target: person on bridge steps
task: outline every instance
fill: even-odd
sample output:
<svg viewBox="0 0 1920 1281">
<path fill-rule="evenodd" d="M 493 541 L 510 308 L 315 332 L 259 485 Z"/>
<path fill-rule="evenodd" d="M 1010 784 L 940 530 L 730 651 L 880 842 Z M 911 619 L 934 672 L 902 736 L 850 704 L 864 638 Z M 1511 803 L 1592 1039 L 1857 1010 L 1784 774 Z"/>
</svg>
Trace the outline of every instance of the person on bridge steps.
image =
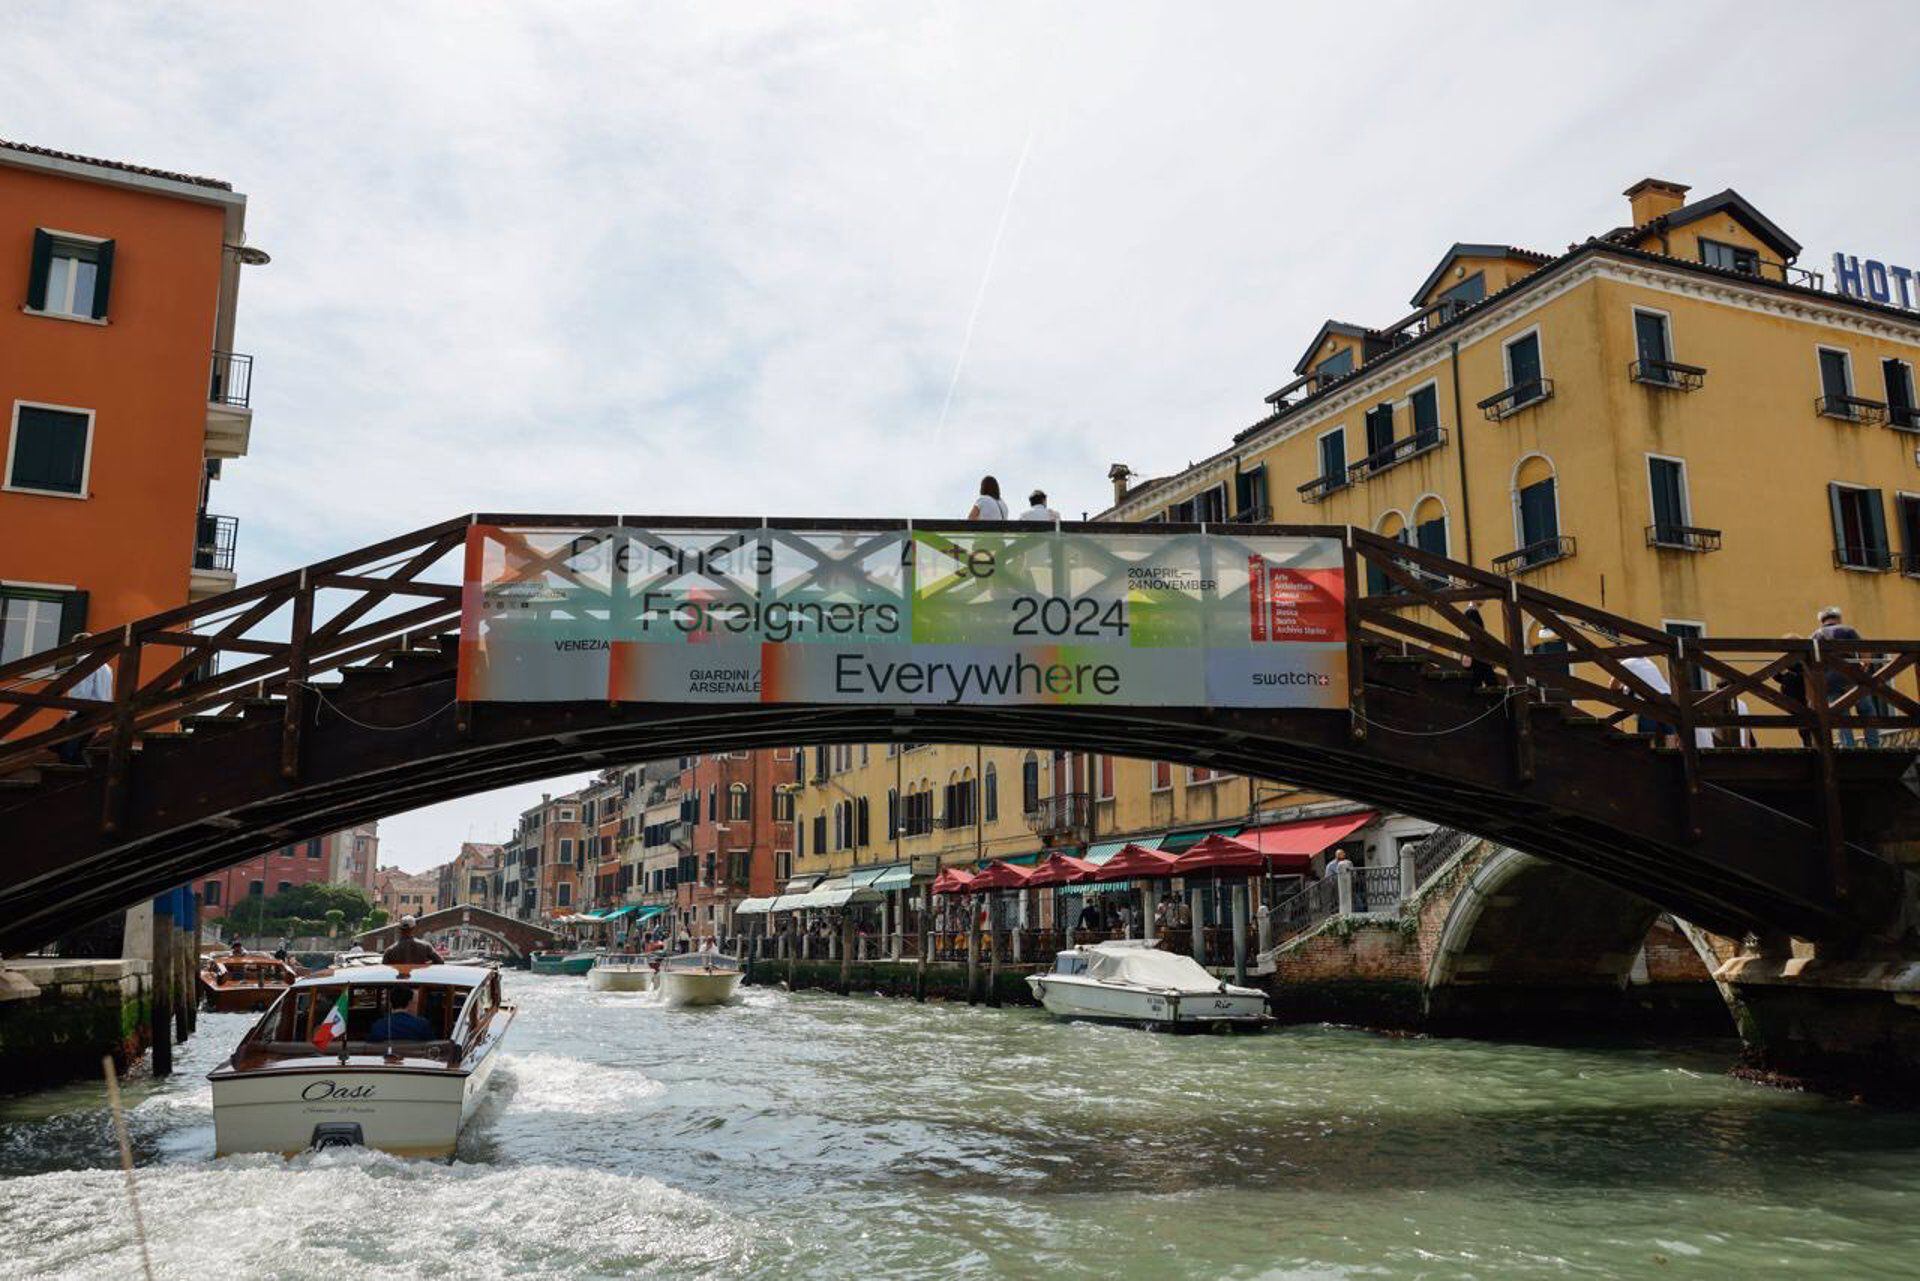
<svg viewBox="0 0 1920 1281">
<path fill-rule="evenodd" d="M 1807 704 L 1806 668 L 1803 663 L 1796 661 L 1784 667 L 1772 677 L 1772 682 L 1783 696 L 1798 704 Z M 1816 743 L 1815 731 L 1802 727 L 1797 730 L 1802 747 L 1813 747 Z M 1800 638 L 1792 633 L 1785 633 L 1783 639 L 1796 641 Z"/>
<path fill-rule="evenodd" d="M 411 914 L 402 916 L 400 923 L 401 938 L 382 953 L 382 963 L 391 965 L 408 964 L 437 964 L 440 958 L 431 947 L 414 937 L 416 918 Z"/>
<path fill-rule="evenodd" d="M 1650 689 L 1654 695 L 1666 696 L 1671 694 L 1671 687 L 1666 676 L 1652 658 L 1641 655 L 1620 659 L 1620 665 L 1646 686 L 1646 690 L 1632 688 L 1627 682 L 1617 679 L 1611 683 L 1614 691 L 1644 698 Z M 1676 727 L 1644 714 L 1636 716 L 1636 733 L 1653 737 L 1659 746 L 1672 748 L 1680 746 Z"/>
<path fill-rule="evenodd" d="M 1047 496 L 1043 490 L 1036 489 L 1029 495 L 1030 507 L 1022 512 L 1018 519 L 1024 522 L 1040 522 L 1053 523 L 1060 519 L 1059 512 L 1047 505 Z"/>
<path fill-rule="evenodd" d="M 1004 521 L 1009 519 L 1009 509 L 1000 496 L 1000 489 L 996 478 L 990 475 L 982 478 L 978 495 L 966 518 L 970 521 Z"/>
<path fill-rule="evenodd" d="M 1827 699 L 1830 704 L 1846 694 L 1853 683 L 1866 670 L 1859 655 L 1842 656 L 1836 665 L 1827 671 L 1825 682 Z M 1863 640 L 1856 629 L 1844 624 L 1841 607 L 1829 606 L 1821 610 L 1818 617 L 1819 626 L 1811 636 L 1816 642 Z M 1870 694 L 1857 702 L 1854 713 L 1863 719 L 1881 715 L 1878 699 Z M 1836 727 L 1838 746 L 1850 749 L 1856 745 L 1854 731 L 1849 727 Z M 1864 731 L 1866 748 L 1878 748 L 1880 741 L 1880 730 L 1876 727 L 1867 727 Z"/>
</svg>

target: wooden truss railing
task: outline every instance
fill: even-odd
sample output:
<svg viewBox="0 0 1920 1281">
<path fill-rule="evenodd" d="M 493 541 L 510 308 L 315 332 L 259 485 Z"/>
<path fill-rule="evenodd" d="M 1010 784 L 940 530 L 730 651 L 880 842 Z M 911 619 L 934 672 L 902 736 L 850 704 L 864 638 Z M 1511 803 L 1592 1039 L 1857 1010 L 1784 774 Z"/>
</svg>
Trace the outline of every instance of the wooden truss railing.
<svg viewBox="0 0 1920 1281">
<path fill-rule="evenodd" d="M 1367 718 L 1366 648 L 1382 644 L 1444 664 L 1471 665 L 1505 692 L 1518 784 L 1532 781 L 1533 719 L 1517 706 L 1527 700 L 1575 702 L 1615 725 L 1632 716 L 1672 728 L 1691 806 L 1700 789 L 1700 731 L 1793 732 L 1817 754 L 1832 865 L 1842 868 L 1833 739 L 1839 729 L 1913 732 L 1920 724 L 1920 701 L 1913 692 L 1920 640 L 1835 641 L 1686 638 L 1360 529 L 1233 524 L 1232 534 L 1339 537 L 1345 546 L 1352 733 L 1360 741 L 1375 727 Z M 141 738 L 178 726 L 188 716 L 240 716 L 250 701 L 275 700 L 282 725 L 280 772 L 297 778 L 313 678 L 446 633 L 460 618 L 459 551 L 472 524 L 553 529 L 609 527 L 731 531 L 763 525 L 758 519 L 523 515 L 487 515 L 451 520 L 0 666 L 0 776 L 45 761 L 50 750 L 80 739 L 105 750 L 105 825 L 119 822 L 131 752 Z M 801 520 L 771 526 L 794 531 L 898 531 L 909 522 Z M 1206 526 L 1070 524 L 1064 530 L 1175 535 L 1205 530 Z M 78 690 L 103 668 L 112 673 L 112 698 L 84 698 Z"/>
</svg>

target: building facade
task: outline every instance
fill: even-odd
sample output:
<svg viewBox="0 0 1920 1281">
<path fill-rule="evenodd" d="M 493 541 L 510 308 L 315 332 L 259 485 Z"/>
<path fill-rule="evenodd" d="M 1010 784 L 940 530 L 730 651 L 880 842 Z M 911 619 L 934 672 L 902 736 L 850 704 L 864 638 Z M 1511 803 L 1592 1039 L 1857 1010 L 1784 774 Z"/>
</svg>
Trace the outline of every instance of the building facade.
<svg viewBox="0 0 1920 1281">
<path fill-rule="evenodd" d="M 1912 479 L 1920 431 L 1913 370 L 1920 357 L 1920 312 L 1826 290 L 1824 277 L 1795 266 L 1800 244 L 1734 190 L 1690 202 L 1684 185 L 1649 179 L 1629 188 L 1629 221 L 1552 255 L 1500 244 L 1455 243 L 1414 291 L 1412 316 L 1382 327 L 1328 320 L 1260 418 L 1199 464 L 1138 484 L 1125 466 L 1114 466 L 1115 502 L 1100 518 L 1139 520 L 1245 520 L 1358 525 L 1689 636 L 1808 634 L 1820 607 L 1837 604 L 1863 635 L 1912 636 L 1920 622 L 1920 479 Z"/>
<path fill-rule="evenodd" d="M 797 755 L 795 748 L 775 748 L 688 757 L 678 787 L 686 804 L 686 849 L 676 851 L 672 906 L 676 929 L 692 937 L 730 937 L 734 932 L 733 908 L 747 898 L 768 896 L 776 890 L 778 867 L 790 858 L 794 845 Z"/>
<path fill-rule="evenodd" d="M 438 910 L 443 905 L 439 898 L 441 879 L 438 868 L 419 874 L 407 873 L 397 867 L 379 868 L 376 873 L 376 902 L 393 920 L 405 915 L 419 916 Z"/>
<path fill-rule="evenodd" d="M 193 886 L 203 914 L 209 921 L 223 918 L 245 897 L 267 897 L 301 885 L 318 883 L 352 885 L 363 889 L 377 902 L 370 865 L 378 847 L 377 823 L 369 823 L 282 847 L 198 879 Z M 351 867 L 356 857 L 365 857 L 370 869 L 364 881 L 342 873 Z"/>
<path fill-rule="evenodd" d="M 0 289 L 13 303 L 0 311 L 0 407 L 6 433 L 0 472 L 0 662 L 231 588 L 234 523 L 209 511 L 209 489 L 224 463 L 247 453 L 251 431 L 250 360 L 233 352 L 240 267 L 266 258 L 245 246 L 246 198 L 222 181 L 0 142 Z"/>
</svg>

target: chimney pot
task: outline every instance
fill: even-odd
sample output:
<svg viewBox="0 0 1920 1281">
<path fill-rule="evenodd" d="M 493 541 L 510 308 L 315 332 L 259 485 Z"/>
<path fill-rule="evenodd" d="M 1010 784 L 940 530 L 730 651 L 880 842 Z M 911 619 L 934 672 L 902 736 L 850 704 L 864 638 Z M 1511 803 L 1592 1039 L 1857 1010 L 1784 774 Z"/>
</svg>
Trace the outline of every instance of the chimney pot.
<svg viewBox="0 0 1920 1281">
<path fill-rule="evenodd" d="M 1685 204 L 1685 197 L 1690 189 L 1687 185 L 1650 177 L 1631 185 L 1624 193 L 1629 198 L 1632 225 L 1639 226 L 1680 208 Z"/>
<path fill-rule="evenodd" d="M 1114 500 L 1116 504 L 1124 500 L 1128 489 L 1128 481 L 1133 473 L 1124 463 L 1113 463 L 1109 468 L 1108 477 L 1112 484 Z"/>
</svg>

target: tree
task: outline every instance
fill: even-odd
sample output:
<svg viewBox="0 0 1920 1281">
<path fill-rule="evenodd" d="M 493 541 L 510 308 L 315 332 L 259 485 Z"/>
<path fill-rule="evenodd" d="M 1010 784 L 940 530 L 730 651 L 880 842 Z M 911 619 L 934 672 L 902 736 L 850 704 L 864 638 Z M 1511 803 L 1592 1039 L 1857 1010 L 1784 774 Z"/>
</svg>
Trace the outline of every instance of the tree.
<svg viewBox="0 0 1920 1281">
<path fill-rule="evenodd" d="M 326 910 L 324 918 L 326 922 L 329 936 L 337 938 L 342 932 L 345 921 L 345 912 L 337 907 Z"/>
<path fill-rule="evenodd" d="M 376 907 L 369 912 L 361 923 L 366 931 L 378 929 L 387 924 L 390 916 L 384 908 Z"/>
</svg>

